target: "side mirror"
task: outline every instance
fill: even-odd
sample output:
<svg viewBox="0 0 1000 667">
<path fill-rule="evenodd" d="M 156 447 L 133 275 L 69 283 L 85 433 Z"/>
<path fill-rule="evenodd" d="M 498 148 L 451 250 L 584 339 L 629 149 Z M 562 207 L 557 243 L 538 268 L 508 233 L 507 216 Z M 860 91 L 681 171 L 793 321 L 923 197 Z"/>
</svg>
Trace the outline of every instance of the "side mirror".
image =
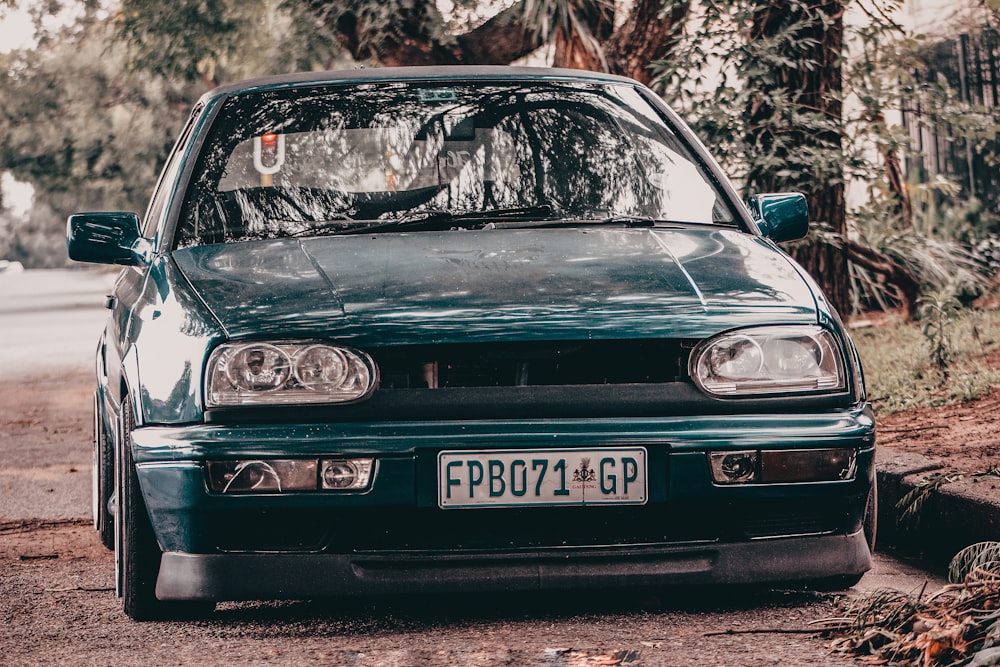
<svg viewBox="0 0 1000 667">
<path fill-rule="evenodd" d="M 770 193 L 751 196 L 747 204 L 763 235 L 777 242 L 791 241 L 803 238 L 807 234 L 809 215 L 805 195 L 798 193 Z"/>
<path fill-rule="evenodd" d="M 134 213 L 112 212 L 92 212 L 70 215 L 67 221 L 67 249 L 70 259 L 85 262 L 134 266 L 140 264 L 144 254 L 140 249 L 142 239 L 140 233 L 138 216 Z"/>
</svg>

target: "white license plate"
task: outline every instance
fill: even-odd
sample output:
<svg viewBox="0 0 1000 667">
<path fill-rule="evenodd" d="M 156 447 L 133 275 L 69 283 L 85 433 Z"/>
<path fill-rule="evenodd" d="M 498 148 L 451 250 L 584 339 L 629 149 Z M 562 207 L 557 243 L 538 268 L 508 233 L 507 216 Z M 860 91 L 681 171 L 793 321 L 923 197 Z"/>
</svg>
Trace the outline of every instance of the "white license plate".
<svg viewBox="0 0 1000 667">
<path fill-rule="evenodd" d="M 647 497 L 647 477 L 646 452 L 644 448 L 608 449 L 494 450 L 472 451 L 443 451 L 438 454 L 438 505 L 443 509 L 491 506 L 520 506 L 645 504 Z"/>
</svg>

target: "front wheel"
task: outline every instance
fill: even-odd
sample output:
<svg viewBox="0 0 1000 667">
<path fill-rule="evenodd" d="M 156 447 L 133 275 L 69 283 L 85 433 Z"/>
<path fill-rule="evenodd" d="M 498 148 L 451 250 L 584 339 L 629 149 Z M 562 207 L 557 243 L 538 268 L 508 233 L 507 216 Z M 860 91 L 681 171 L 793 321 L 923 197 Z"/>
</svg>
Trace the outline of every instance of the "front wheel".
<svg viewBox="0 0 1000 667">
<path fill-rule="evenodd" d="M 113 444 L 110 440 L 101 408 L 99 393 L 95 393 L 94 408 L 94 429 L 92 483 L 93 513 L 94 525 L 103 546 L 112 551 L 115 547 L 115 537 L 114 520 L 109 509 L 109 504 L 114 492 L 114 463 Z"/>
<path fill-rule="evenodd" d="M 878 502 L 877 483 L 873 483 L 866 502 L 865 512 L 863 522 L 863 531 L 870 550 L 874 555 L 877 532 Z"/>
<path fill-rule="evenodd" d="M 141 492 L 131 449 L 131 433 L 135 425 L 133 409 L 126 398 L 123 402 L 121 425 L 122 432 L 117 481 L 117 511 L 115 515 L 116 537 L 116 566 L 119 593 L 122 598 L 124 613 L 135 621 L 163 620 L 197 617 L 208 613 L 214 608 L 214 603 L 198 601 L 161 601 L 154 594 L 162 553 L 155 538 L 150 520 Z"/>
</svg>

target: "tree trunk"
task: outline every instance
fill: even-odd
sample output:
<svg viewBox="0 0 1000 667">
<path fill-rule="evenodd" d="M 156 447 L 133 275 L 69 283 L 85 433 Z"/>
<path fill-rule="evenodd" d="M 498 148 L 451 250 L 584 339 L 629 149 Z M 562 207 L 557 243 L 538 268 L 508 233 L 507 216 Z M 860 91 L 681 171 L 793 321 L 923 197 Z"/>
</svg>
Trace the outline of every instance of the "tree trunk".
<svg viewBox="0 0 1000 667">
<path fill-rule="evenodd" d="M 754 11 L 749 41 L 765 40 L 780 52 L 770 69 L 747 82 L 751 89 L 761 91 L 749 112 L 750 121 L 749 142 L 758 150 L 748 175 L 748 186 L 758 192 L 798 190 L 806 194 L 812 223 L 822 226 L 842 238 L 847 236 L 844 179 L 841 163 L 843 132 L 841 95 L 842 91 L 843 20 L 844 0 L 822 0 L 810 6 L 790 3 L 786 0 L 765 0 Z M 850 286 L 846 246 L 817 240 L 792 247 L 791 254 L 820 284 L 831 303 L 842 313 L 850 308 Z"/>
<path fill-rule="evenodd" d="M 652 78 L 649 66 L 654 61 L 667 59 L 676 42 L 676 35 L 686 19 L 690 6 L 690 0 L 674 0 L 665 9 L 663 0 L 636 0 L 624 21 L 605 44 L 605 54 L 609 72 L 630 77 L 648 85 Z"/>
</svg>

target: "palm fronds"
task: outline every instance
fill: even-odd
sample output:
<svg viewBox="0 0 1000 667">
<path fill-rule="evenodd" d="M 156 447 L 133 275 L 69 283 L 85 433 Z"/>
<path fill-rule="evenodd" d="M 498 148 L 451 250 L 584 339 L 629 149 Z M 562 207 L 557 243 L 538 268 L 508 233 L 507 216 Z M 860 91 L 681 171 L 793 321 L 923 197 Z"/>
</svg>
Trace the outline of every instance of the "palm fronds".
<svg viewBox="0 0 1000 667">
<path fill-rule="evenodd" d="M 871 664 L 909 665 L 923 667 L 982 667 L 1000 664 L 1000 542 L 985 542 L 968 547 L 955 556 L 949 568 L 950 584 L 926 597 L 923 591 L 916 595 L 894 591 L 880 590 L 848 602 L 841 616 L 821 621 L 815 625 L 836 636 L 833 646 L 838 651 L 864 657 Z"/>
</svg>

